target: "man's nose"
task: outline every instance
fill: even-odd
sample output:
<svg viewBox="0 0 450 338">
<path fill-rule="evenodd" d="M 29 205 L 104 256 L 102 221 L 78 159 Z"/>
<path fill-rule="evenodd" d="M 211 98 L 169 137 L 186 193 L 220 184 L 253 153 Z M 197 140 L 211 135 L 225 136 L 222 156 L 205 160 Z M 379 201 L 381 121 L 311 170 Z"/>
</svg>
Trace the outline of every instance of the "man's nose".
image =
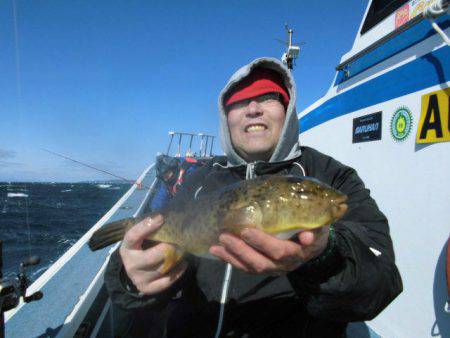
<svg viewBox="0 0 450 338">
<path fill-rule="evenodd" d="M 249 116 L 258 116 L 262 114 L 262 110 L 259 104 L 256 100 L 251 100 L 248 105 L 246 111 L 246 115 Z"/>
</svg>

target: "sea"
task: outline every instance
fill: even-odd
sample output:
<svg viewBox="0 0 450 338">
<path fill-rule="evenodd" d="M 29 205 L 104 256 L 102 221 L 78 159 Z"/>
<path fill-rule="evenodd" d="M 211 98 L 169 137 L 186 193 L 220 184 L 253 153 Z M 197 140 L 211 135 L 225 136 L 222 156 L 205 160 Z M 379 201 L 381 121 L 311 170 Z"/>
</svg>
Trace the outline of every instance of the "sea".
<svg viewBox="0 0 450 338">
<path fill-rule="evenodd" d="M 32 256 L 39 256 L 40 264 L 26 268 L 27 275 L 31 281 L 36 280 L 53 263 L 67 251 L 91 227 L 113 206 L 130 187 L 131 185 L 113 182 L 57 183 L 16 183 L 0 182 L 0 239 L 3 243 L 3 277 L 14 277 L 19 270 L 20 263 Z"/>
</svg>

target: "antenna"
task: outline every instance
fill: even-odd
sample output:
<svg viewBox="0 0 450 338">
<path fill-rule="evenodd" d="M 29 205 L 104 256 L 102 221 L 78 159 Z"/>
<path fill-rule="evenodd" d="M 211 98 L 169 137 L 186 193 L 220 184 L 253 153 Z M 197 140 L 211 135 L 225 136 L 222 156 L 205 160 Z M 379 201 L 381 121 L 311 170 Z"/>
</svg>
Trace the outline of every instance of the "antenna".
<svg viewBox="0 0 450 338">
<path fill-rule="evenodd" d="M 283 54 L 281 59 L 283 63 L 287 65 L 288 69 L 292 70 L 294 65 L 294 60 L 297 59 L 300 51 L 300 49 L 299 45 L 301 45 L 305 43 L 303 42 L 299 44 L 294 44 L 293 41 L 293 34 L 294 32 L 292 28 L 291 30 L 286 22 L 285 27 L 285 28 L 287 35 L 287 41 L 283 41 L 279 39 L 275 39 L 278 41 L 283 43 L 287 48 L 286 47 L 286 52 Z"/>
</svg>

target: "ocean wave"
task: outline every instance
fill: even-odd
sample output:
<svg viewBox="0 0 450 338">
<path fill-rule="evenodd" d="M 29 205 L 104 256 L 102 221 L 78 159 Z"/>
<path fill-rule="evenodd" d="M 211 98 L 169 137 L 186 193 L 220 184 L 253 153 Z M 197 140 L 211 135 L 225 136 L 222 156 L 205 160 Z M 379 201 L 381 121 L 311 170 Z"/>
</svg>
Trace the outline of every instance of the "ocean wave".
<svg viewBox="0 0 450 338">
<path fill-rule="evenodd" d="M 24 197 L 29 197 L 28 194 L 22 193 L 12 192 L 8 192 L 7 195 L 8 198 Z"/>
<path fill-rule="evenodd" d="M 74 191 L 71 189 L 67 189 L 65 190 L 60 191 L 63 193 L 66 192 Z"/>
<path fill-rule="evenodd" d="M 107 189 L 111 187 L 113 185 L 109 184 L 97 184 L 96 186 L 99 188 L 103 189 Z"/>
<path fill-rule="evenodd" d="M 76 242 L 76 240 L 75 239 L 61 238 L 56 241 L 61 244 L 69 244 L 71 246 L 75 244 Z"/>
</svg>

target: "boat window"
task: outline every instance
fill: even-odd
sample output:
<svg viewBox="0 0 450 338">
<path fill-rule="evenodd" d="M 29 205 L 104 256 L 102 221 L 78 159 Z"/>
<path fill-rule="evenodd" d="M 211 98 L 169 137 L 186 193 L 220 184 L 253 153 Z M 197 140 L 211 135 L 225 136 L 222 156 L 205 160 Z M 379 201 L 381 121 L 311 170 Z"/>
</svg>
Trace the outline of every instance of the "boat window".
<svg viewBox="0 0 450 338">
<path fill-rule="evenodd" d="M 407 0 L 373 0 L 372 2 L 365 21 L 361 30 L 361 36 L 368 31 L 399 8 L 403 5 L 409 1 Z"/>
</svg>

